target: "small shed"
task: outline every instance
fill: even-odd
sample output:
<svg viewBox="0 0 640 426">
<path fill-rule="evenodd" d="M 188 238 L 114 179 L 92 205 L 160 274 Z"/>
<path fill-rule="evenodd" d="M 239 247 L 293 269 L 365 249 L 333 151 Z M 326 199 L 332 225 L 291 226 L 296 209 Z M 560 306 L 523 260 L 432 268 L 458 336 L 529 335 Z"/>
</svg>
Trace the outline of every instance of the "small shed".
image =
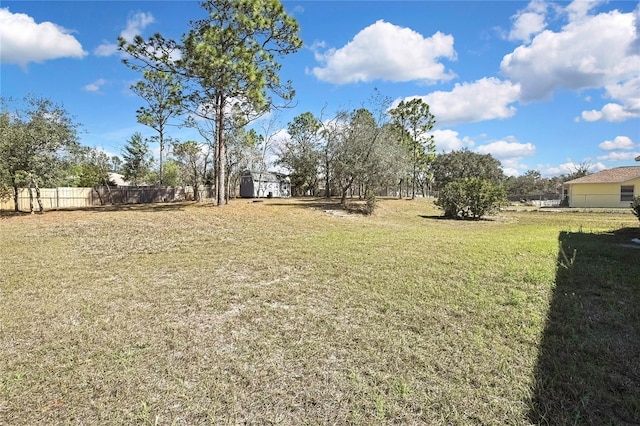
<svg viewBox="0 0 640 426">
<path fill-rule="evenodd" d="M 244 171 L 241 177 L 240 186 L 240 196 L 243 198 L 250 198 L 271 197 L 282 198 L 291 196 L 291 185 L 289 177 L 283 173 L 271 172 Z"/>
</svg>

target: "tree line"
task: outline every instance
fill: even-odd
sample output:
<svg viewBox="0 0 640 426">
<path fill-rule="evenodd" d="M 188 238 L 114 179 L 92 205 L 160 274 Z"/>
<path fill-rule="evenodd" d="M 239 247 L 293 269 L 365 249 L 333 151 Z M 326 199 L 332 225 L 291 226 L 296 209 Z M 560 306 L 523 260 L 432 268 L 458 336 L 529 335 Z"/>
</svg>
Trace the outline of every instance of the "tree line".
<svg viewBox="0 0 640 426">
<path fill-rule="evenodd" d="M 118 39 L 124 65 L 140 74 L 140 80 L 130 88 L 145 104 L 136 111 L 137 121 L 153 130 L 153 136 L 147 139 L 137 132 L 127 140 L 120 157 L 81 146 L 78 139 L 79 126 L 62 107 L 48 99 L 28 96 L 18 108 L 11 109 L 5 98 L 0 116 L 0 196 L 14 195 L 16 203 L 19 187 L 31 187 L 38 201 L 41 186 L 85 186 L 110 185 L 109 172 L 118 172 L 134 185 L 192 185 L 197 195 L 199 185 L 213 185 L 217 205 L 224 205 L 233 196 L 243 170 L 266 172 L 269 152 L 275 154 L 275 165 L 288 169 L 294 194 L 338 196 L 342 203 L 355 193 L 374 207 L 376 195 L 425 196 L 450 184 L 464 185 L 444 193 L 459 196 L 482 188 L 503 199 L 507 189 L 527 193 L 537 191 L 544 181 L 536 171 L 521 178 L 504 178 L 499 162 L 489 155 L 482 155 L 466 150 L 437 154 L 431 131 L 436 121 L 427 104 L 419 99 L 405 100 L 392 107 L 390 99 L 375 91 L 367 105 L 351 110 L 339 111 L 330 117 L 303 112 L 286 125 L 290 139 L 276 146 L 274 138 L 278 126 L 275 118 L 265 120 L 266 113 L 276 118 L 279 109 L 291 107 L 295 94 L 291 81 L 281 82 L 279 59 L 298 50 L 302 46 L 297 21 L 287 14 L 279 0 L 208 0 L 201 3 L 204 18 L 188 22 L 188 29 L 178 41 L 156 34 L 147 39 L 137 36 L 130 42 L 122 37 Z M 172 127 L 188 127 L 196 130 L 202 139 L 181 141 L 170 136 Z M 442 205 L 449 215 L 465 215 L 454 208 Z M 157 159 L 151 153 L 150 143 L 159 147 Z"/>
<path fill-rule="evenodd" d="M 14 210 L 18 212 L 18 193 L 21 188 L 27 188 L 39 211 L 43 210 L 40 194 L 41 187 L 83 187 L 114 186 L 110 173 L 120 173 L 131 185 L 192 186 L 197 198 L 201 185 L 214 185 L 211 156 L 207 144 L 191 140 L 182 141 L 165 137 L 165 153 L 160 161 L 152 155 L 150 144 L 158 140 L 143 138 L 140 133 L 134 133 L 127 141 L 120 155 L 109 155 L 104 151 L 83 146 L 79 141 L 81 125 L 60 105 L 46 98 L 29 95 L 21 100 L 2 99 L 2 108 L 0 112 L 0 198 L 14 198 Z M 238 128 L 227 135 L 229 148 L 225 162 L 230 187 L 236 187 L 242 170 L 250 169 L 255 170 L 265 169 L 263 151 L 264 139 L 253 130 Z"/>
<path fill-rule="evenodd" d="M 437 190 L 443 200 L 449 195 L 464 199 L 460 181 L 467 181 L 469 194 L 491 192 L 497 199 L 507 195 L 534 199 L 546 193 L 556 193 L 562 182 L 589 173 L 589 164 L 582 164 L 570 174 L 544 179 L 538 171 L 531 170 L 518 177 L 504 177 L 500 162 L 489 154 L 479 154 L 465 149 L 446 153 L 436 153 L 434 140 L 430 133 L 435 121 L 428 105 L 419 100 L 404 101 L 392 108 L 390 99 L 374 92 L 368 107 L 339 112 L 328 118 L 305 112 L 293 118 L 286 126 L 289 137 L 282 145 L 274 146 L 274 136 L 279 128 L 275 115 L 257 130 L 239 126 L 230 127 L 225 136 L 227 147 L 225 154 L 226 198 L 234 196 L 243 170 L 266 172 L 268 165 L 267 152 L 275 152 L 275 164 L 289 171 L 294 195 L 337 196 L 345 204 L 347 197 L 355 195 L 374 202 L 377 195 L 404 197 L 427 196 Z M 113 184 L 109 179 L 109 172 L 120 173 L 134 185 L 192 185 L 197 195 L 200 185 L 216 185 L 214 162 L 215 146 L 191 140 L 182 141 L 164 136 L 165 148 L 160 150 L 160 162 L 152 156 L 149 144 L 160 139 L 145 139 L 137 132 L 127 141 L 120 156 L 109 157 L 105 152 L 81 146 L 78 140 L 79 124 L 60 106 L 47 99 L 28 96 L 14 109 L 3 108 L 0 118 L 0 190 L 3 196 L 16 196 L 20 187 L 32 188 L 35 199 L 39 201 L 39 188 L 45 186 L 81 186 L 88 187 Z M 459 211 L 456 205 L 441 205 L 451 215 L 475 215 Z M 487 186 L 486 182 L 502 189 L 503 193 Z M 457 200 L 466 206 L 473 202 Z"/>
</svg>

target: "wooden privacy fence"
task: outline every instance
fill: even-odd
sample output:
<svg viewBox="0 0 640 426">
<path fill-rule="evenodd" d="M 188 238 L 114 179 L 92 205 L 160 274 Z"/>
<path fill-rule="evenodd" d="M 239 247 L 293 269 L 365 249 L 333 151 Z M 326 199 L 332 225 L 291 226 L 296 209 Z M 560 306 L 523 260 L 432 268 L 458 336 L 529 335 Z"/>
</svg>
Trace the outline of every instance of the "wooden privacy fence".
<svg viewBox="0 0 640 426">
<path fill-rule="evenodd" d="M 104 185 L 96 188 L 77 187 L 40 188 L 40 198 L 45 210 L 68 208 L 88 207 L 112 204 L 128 204 L 153 203 L 177 201 L 195 200 L 193 187 L 126 187 L 108 188 Z M 28 188 L 20 188 L 18 195 L 18 206 L 20 211 L 30 211 L 30 193 Z M 14 210 L 14 198 L 0 199 L 0 210 Z M 214 195 L 211 187 L 202 187 L 198 190 L 201 199 L 210 198 Z M 35 211 L 39 209 L 34 189 L 33 192 L 33 202 Z"/>
</svg>

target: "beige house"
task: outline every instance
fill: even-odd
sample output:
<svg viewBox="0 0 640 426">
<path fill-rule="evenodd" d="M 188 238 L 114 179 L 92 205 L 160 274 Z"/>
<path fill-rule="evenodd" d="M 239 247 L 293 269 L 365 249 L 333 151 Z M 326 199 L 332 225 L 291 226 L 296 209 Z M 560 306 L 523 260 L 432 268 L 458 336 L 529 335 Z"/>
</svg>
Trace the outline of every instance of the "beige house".
<svg viewBox="0 0 640 426">
<path fill-rule="evenodd" d="M 626 166 L 606 170 L 569 181 L 564 183 L 564 193 L 568 197 L 569 207 L 579 207 L 583 208 L 598 207 L 628 208 L 634 196 L 640 196 L 640 166 Z"/>
</svg>

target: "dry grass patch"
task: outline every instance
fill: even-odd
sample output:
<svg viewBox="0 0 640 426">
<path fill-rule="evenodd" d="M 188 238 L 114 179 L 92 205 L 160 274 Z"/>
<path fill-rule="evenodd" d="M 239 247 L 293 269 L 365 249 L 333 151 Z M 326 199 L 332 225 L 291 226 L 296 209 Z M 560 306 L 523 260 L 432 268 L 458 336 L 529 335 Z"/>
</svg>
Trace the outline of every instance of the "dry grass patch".
<svg viewBox="0 0 640 426">
<path fill-rule="evenodd" d="M 609 230 L 638 221 L 633 215 L 563 214 L 552 217 L 534 213 L 508 213 L 490 221 L 467 222 L 430 219 L 439 212 L 427 200 L 382 200 L 373 216 L 327 214 L 325 210 L 338 210 L 335 203 L 315 199 L 271 200 L 258 203 L 240 199 L 223 208 L 190 203 L 49 213 L 3 218 L 0 268 L 0 424 L 123 423 L 168 424 L 528 424 L 538 382 L 540 344 L 545 336 L 547 312 L 554 295 L 558 254 L 558 236 L 561 231 Z"/>
</svg>

